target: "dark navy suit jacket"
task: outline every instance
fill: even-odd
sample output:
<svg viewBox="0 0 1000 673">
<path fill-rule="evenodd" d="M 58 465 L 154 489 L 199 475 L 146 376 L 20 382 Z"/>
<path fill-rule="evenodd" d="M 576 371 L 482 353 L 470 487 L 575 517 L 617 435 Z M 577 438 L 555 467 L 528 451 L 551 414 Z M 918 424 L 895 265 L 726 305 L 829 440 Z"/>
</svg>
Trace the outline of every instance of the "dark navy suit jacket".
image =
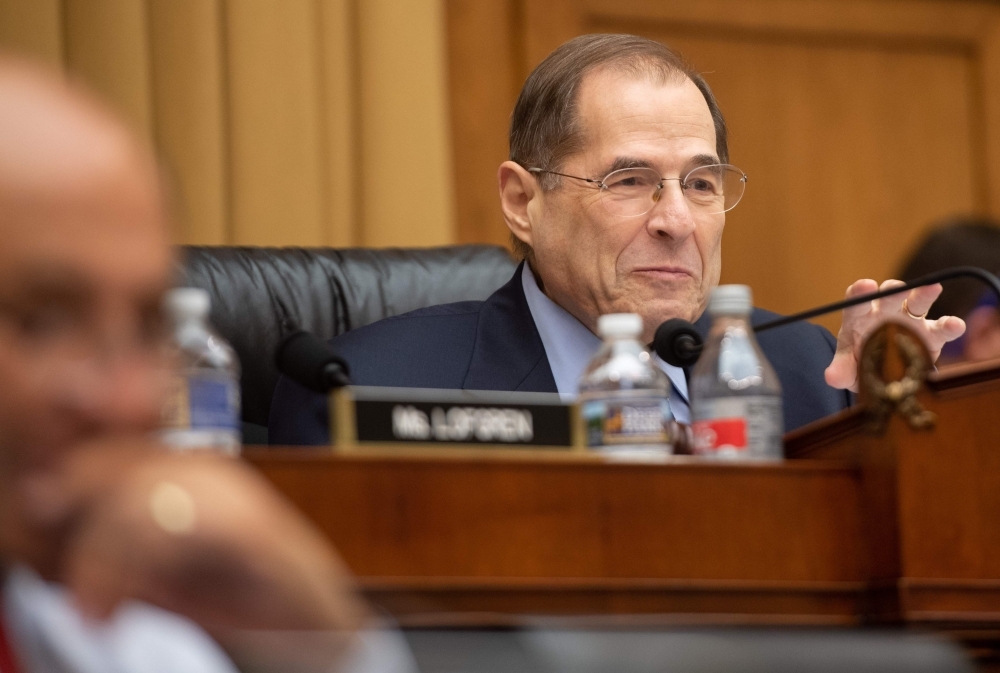
<svg viewBox="0 0 1000 673">
<path fill-rule="evenodd" d="M 358 385 L 509 391 L 558 392 L 544 349 L 525 298 L 519 268 L 512 279 L 486 300 L 455 303 L 421 309 L 346 332 L 330 341 L 333 347 L 348 363 L 352 382 Z M 848 407 L 849 395 L 826 385 L 823 372 L 833 357 L 836 341 L 826 329 L 806 323 L 798 323 L 762 333 L 757 339 L 776 371 L 783 387 L 785 427 L 788 431 Z M 276 388 L 269 417 L 269 442 L 280 445 L 329 444 L 327 399 L 282 376 Z M 776 316 L 772 313 L 755 308 L 751 322 L 759 324 Z M 705 315 L 695 325 L 705 335 L 711 322 Z"/>
</svg>

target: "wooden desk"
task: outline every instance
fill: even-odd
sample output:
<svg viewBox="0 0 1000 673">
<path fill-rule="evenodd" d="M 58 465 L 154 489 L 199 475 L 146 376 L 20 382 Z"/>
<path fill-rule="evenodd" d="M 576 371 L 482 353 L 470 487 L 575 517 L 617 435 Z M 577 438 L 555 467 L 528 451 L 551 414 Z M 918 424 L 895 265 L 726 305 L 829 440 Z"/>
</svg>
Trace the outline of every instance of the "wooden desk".
<svg viewBox="0 0 1000 673">
<path fill-rule="evenodd" d="M 846 462 L 805 460 L 771 464 L 733 465 L 678 458 L 667 464 L 614 464 L 592 457 L 549 457 L 478 454 L 474 457 L 337 456 L 322 452 L 285 450 L 248 454 L 249 459 L 328 534 L 370 598 L 407 623 L 506 623 L 530 615 L 656 615 L 679 622 L 856 624 L 864 612 L 866 574 L 859 470 Z"/>
<path fill-rule="evenodd" d="M 903 623 L 955 632 L 1000 651 L 1000 426 L 994 420 L 1000 406 L 1000 366 L 968 368 L 933 377 L 916 396 L 921 405 L 938 416 L 932 429 L 913 429 L 898 413 L 878 432 L 870 431 L 864 406 L 786 436 L 787 461 L 770 464 L 728 464 L 677 458 L 665 464 L 610 463 L 597 456 L 522 452 L 334 454 L 327 450 L 273 450 L 246 454 L 248 459 L 330 536 L 370 599 L 410 625 L 510 624 L 538 618 L 597 617 L 604 621 L 653 621 L 665 623 L 847 625 L 876 622 Z"/>
</svg>

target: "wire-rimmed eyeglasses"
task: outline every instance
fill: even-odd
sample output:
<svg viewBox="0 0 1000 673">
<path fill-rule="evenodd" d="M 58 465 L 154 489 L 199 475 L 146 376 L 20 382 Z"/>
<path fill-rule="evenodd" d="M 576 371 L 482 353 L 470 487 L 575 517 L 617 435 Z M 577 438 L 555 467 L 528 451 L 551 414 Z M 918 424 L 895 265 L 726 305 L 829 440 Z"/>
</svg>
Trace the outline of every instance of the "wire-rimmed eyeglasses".
<svg viewBox="0 0 1000 673">
<path fill-rule="evenodd" d="M 728 211 L 735 207 L 744 194 L 747 177 L 739 168 L 729 164 L 711 164 L 694 168 L 683 177 L 665 178 L 652 168 L 643 167 L 619 169 L 610 173 L 602 179 L 587 178 L 565 174 L 539 168 L 527 168 L 529 172 L 550 174 L 583 181 L 595 185 L 601 192 L 601 201 L 610 214 L 621 217 L 637 217 L 648 213 L 660 199 L 664 183 L 668 181 L 678 181 L 685 197 L 693 209 L 702 214 L 716 214 Z"/>
</svg>

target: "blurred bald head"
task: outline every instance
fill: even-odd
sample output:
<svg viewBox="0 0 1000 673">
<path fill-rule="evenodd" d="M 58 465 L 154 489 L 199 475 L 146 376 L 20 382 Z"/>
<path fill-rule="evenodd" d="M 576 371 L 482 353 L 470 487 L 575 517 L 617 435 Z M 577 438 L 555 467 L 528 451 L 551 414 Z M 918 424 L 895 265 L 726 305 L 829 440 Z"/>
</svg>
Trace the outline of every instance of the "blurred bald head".
<svg viewBox="0 0 1000 673">
<path fill-rule="evenodd" d="M 53 73 L 28 65 L 0 60 L 0 370 L 0 485 L 29 471 L 46 469 L 80 441 L 104 435 L 148 430 L 156 426 L 164 378 L 163 339 L 160 312 L 161 295 L 168 283 L 171 261 L 162 191 L 154 158 L 117 118 L 92 97 Z"/>
<path fill-rule="evenodd" d="M 123 231 L 153 226 L 165 237 L 160 189 L 155 162 L 149 152 L 135 140 L 119 121 L 86 93 L 70 85 L 53 73 L 21 63 L 0 61 L 0 201 L 3 205 L 0 223 L 9 235 L 11 228 L 35 227 L 44 214 L 73 211 L 73 217 L 48 220 L 51 228 L 86 225 L 90 234 L 100 235 L 93 227 L 117 227 Z M 85 219 L 100 210 L 100 217 Z"/>
</svg>

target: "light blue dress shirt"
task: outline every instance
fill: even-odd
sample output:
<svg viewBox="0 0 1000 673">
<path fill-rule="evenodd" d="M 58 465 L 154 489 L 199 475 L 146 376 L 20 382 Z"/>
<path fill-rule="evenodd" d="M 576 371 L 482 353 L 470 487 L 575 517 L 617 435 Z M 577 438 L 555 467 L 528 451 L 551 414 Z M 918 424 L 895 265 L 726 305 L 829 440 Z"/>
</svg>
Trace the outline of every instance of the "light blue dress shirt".
<svg viewBox="0 0 1000 673">
<path fill-rule="evenodd" d="M 32 571 L 22 566 L 14 566 L 3 580 L 3 610 L 13 651 L 26 673 L 238 673 L 218 644 L 194 623 L 182 617 L 142 603 L 130 602 L 122 606 L 108 622 L 86 620 L 76 609 L 65 588 L 43 581 Z"/>
<path fill-rule="evenodd" d="M 522 283 L 528 306 L 542 342 L 560 397 L 566 402 L 577 397 L 579 382 L 589 362 L 600 348 L 602 341 L 566 310 L 554 302 L 541 291 L 528 264 L 523 264 Z M 674 417 L 679 422 L 690 423 L 690 416 L 686 378 L 682 369 L 668 364 L 654 354 L 653 359 L 656 364 L 669 378 L 672 384 L 672 390 L 669 402 Z"/>
<path fill-rule="evenodd" d="M 141 602 L 130 601 L 121 606 L 109 620 L 101 622 L 85 619 L 77 610 L 64 587 L 44 581 L 25 566 L 13 566 L 4 576 L 0 570 L 0 605 L 14 652 L 25 673 L 239 673 L 218 644 L 195 623 L 183 617 Z M 330 673 L 417 673 L 417 668 L 403 636 L 392 628 L 359 631 L 352 647 L 337 661 L 330 664 Z M 294 638 L 296 632 L 277 632 L 279 636 Z M 276 632 L 261 633 L 274 641 Z"/>
</svg>

